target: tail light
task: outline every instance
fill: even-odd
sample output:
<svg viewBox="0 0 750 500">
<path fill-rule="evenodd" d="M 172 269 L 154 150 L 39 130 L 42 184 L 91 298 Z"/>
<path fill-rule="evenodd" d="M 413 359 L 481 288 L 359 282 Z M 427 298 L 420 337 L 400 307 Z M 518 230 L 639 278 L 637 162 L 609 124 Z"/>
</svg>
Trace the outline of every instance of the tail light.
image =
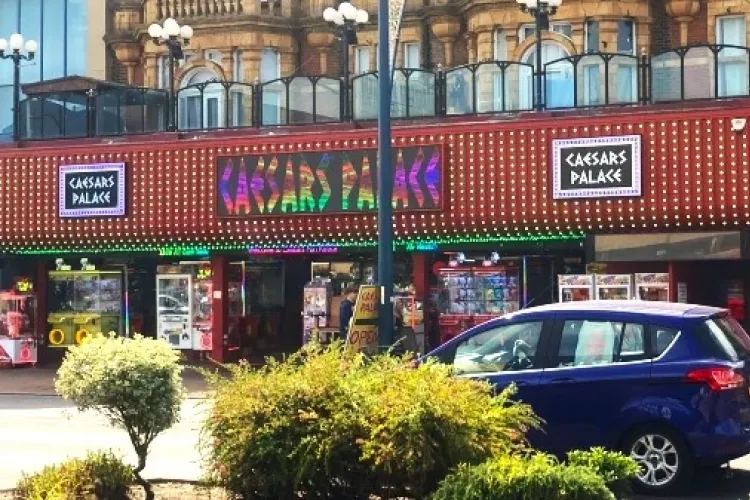
<svg viewBox="0 0 750 500">
<path fill-rule="evenodd" d="M 712 391 L 720 391 L 732 389 L 744 386 L 746 382 L 742 374 L 730 368 L 704 368 L 693 370 L 687 373 L 685 380 L 691 383 L 698 383 L 707 384 Z"/>
</svg>

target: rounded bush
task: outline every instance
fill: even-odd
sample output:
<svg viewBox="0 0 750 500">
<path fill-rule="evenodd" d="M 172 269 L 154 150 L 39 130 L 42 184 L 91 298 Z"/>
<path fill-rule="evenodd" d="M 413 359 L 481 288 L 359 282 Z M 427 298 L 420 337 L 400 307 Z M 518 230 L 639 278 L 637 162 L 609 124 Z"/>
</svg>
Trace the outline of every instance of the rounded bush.
<svg viewBox="0 0 750 500">
<path fill-rule="evenodd" d="M 511 400 L 513 388 L 493 396 L 490 384 L 451 376 L 449 368 L 431 362 L 414 368 L 405 360 L 384 355 L 369 359 L 359 355 L 352 356 L 335 346 L 324 351 L 306 350 L 283 362 L 272 362 L 263 369 L 255 370 L 246 366 L 232 367 L 230 379 L 212 379 L 212 408 L 203 430 L 210 470 L 215 471 L 214 479 L 222 486 L 246 499 L 317 498 L 369 498 L 371 494 L 385 498 L 404 497 L 421 498 L 434 491 L 440 480 L 461 463 L 478 464 L 492 456 L 524 449 L 524 431 L 539 424 L 529 406 Z"/>
<path fill-rule="evenodd" d="M 76 458 L 68 460 L 60 464 L 46 467 L 36 474 L 25 476 L 17 484 L 16 495 L 26 500 L 77 500 L 83 498 L 105 498 L 109 500 L 118 500 L 127 498 L 128 487 L 133 484 L 135 479 L 131 468 L 110 452 L 91 452 L 84 459 Z"/>
<path fill-rule="evenodd" d="M 593 470 L 581 466 L 560 464 L 552 457 L 541 454 L 528 456 L 512 455 L 497 457 L 477 466 L 461 465 L 458 470 L 446 478 L 430 500 L 602 500 L 615 499 L 614 495 L 608 488 L 603 478 Z"/>
</svg>

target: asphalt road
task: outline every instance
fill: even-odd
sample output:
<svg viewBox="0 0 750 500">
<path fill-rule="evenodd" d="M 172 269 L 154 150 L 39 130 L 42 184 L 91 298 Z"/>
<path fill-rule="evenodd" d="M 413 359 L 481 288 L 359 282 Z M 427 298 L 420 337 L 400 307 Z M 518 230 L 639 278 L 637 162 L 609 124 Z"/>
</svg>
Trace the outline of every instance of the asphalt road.
<svg viewBox="0 0 750 500">
<path fill-rule="evenodd" d="M 85 455 L 87 451 L 111 449 L 133 465 L 136 461 L 125 432 L 110 427 L 105 419 L 94 413 L 80 413 L 57 396 L 0 395 L 0 490 L 13 488 L 23 472 L 34 472 L 48 464 L 59 463 L 68 457 Z M 204 406 L 201 399 L 188 399 L 183 405 L 180 422 L 176 426 L 157 437 L 153 444 L 144 475 L 150 479 L 196 480 L 201 477 L 200 454 L 198 450 L 198 431 Z"/>
<path fill-rule="evenodd" d="M 136 461 L 124 432 L 112 429 L 102 417 L 92 413 L 80 413 L 56 396 L 0 395 L 0 490 L 12 489 L 23 472 L 35 472 L 47 464 L 58 463 L 71 456 L 83 456 L 88 450 L 111 449 L 132 463 Z M 202 399 L 188 399 L 183 406 L 180 423 L 155 440 L 145 474 L 149 479 L 198 480 L 201 476 L 201 461 L 198 449 L 198 433 L 205 405 Z M 714 474 L 697 474 L 693 491 L 671 499 L 712 500 L 750 500 L 750 456 L 733 462 L 732 477 Z M 646 497 L 630 496 L 629 500 L 647 500 Z"/>
</svg>

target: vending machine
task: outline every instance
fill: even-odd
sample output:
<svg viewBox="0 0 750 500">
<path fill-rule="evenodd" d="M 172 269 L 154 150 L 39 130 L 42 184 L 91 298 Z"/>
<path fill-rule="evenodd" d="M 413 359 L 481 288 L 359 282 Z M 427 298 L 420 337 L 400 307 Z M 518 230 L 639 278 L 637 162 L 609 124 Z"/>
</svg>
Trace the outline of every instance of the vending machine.
<svg viewBox="0 0 750 500">
<path fill-rule="evenodd" d="M 633 279 L 632 275 L 613 274 L 596 274 L 595 279 L 596 298 L 599 300 L 629 300 L 633 298 L 632 294 L 633 288 Z"/>
<path fill-rule="evenodd" d="M 188 350 L 193 349 L 193 336 L 192 313 L 193 309 L 192 276 L 188 274 L 160 274 L 156 276 L 157 299 L 157 336 L 168 343 L 173 349 Z"/>
<path fill-rule="evenodd" d="M 309 343 L 319 334 L 319 329 L 329 326 L 331 313 L 330 308 L 331 304 L 332 292 L 330 283 L 318 280 L 313 280 L 304 287 L 303 298 L 303 346 Z"/>
<path fill-rule="evenodd" d="M 17 288 L 10 291 L 0 292 L 0 362 L 12 364 L 12 366 L 24 364 L 36 365 L 38 358 L 38 344 L 35 331 L 36 309 L 36 302 L 34 294 L 30 292 L 19 292 Z"/>
<path fill-rule="evenodd" d="M 648 301 L 669 301 L 670 294 L 669 279 L 669 273 L 635 273 L 635 298 Z"/>
<path fill-rule="evenodd" d="M 558 275 L 559 297 L 559 302 L 584 301 L 591 300 L 595 297 L 594 290 L 595 284 L 594 275 L 589 274 L 585 275 Z"/>
</svg>

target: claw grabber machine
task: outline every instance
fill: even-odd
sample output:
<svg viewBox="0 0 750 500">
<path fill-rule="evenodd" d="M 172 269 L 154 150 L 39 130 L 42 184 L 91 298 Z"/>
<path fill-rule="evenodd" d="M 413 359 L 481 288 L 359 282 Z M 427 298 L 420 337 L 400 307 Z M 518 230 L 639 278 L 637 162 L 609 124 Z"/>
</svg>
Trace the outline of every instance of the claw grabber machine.
<svg viewBox="0 0 750 500">
<path fill-rule="evenodd" d="M 633 297 L 633 276 L 621 274 L 595 274 L 596 299 L 601 300 L 631 300 Z"/>
<path fill-rule="evenodd" d="M 670 294 L 669 281 L 669 273 L 635 273 L 635 298 L 640 300 L 653 301 L 661 301 L 668 302 Z"/>
<path fill-rule="evenodd" d="M 12 366 L 28 364 L 36 365 L 38 358 L 38 344 L 35 331 L 36 309 L 36 301 L 31 282 L 26 279 L 17 279 L 13 290 L 0 292 L 0 363 L 7 363 Z"/>
<path fill-rule="evenodd" d="M 594 275 L 589 274 L 583 275 L 558 275 L 559 295 L 559 301 L 564 302 L 594 300 Z"/>
</svg>

